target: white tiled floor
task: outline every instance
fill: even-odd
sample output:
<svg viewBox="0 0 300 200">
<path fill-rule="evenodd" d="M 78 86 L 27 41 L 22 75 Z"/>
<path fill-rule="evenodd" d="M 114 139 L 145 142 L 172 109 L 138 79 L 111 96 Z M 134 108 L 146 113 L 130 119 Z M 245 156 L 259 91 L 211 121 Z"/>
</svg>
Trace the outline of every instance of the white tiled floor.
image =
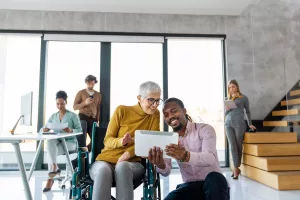
<svg viewBox="0 0 300 200">
<path fill-rule="evenodd" d="M 278 191 L 268 187 L 244 177 L 242 177 L 238 180 L 232 180 L 230 176 L 231 172 L 227 170 L 222 171 L 231 185 L 231 200 L 300 200 L 300 191 Z M 62 191 L 58 186 L 58 183 L 55 183 L 51 192 L 42 193 L 43 186 L 44 187 L 47 175 L 47 172 L 35 172 L 33 177 L 30 182 L 30 186 L 35 200 L 64 200 L 68 199 L 69 190 Z M 25 199 L 21 179 L 18 172 L 0 172 L 0 185 L 1 195 L 0 199 L 6 199 L 21 200 Z M 169 179 L 167 178 L 162 178 L 161 182 L 162 186 L 162 194 L 163 196 L 168 193 L 168 191 L 175 189 L 176 185 L 182 182 L 180 174 L 178 171 L 173 170 L 173 172 Z M 140 187 L 135 190 L 135 199 L 140 199 L 142 192 L 142 187 Z M 114 193 L 114 190 L 111 192 Z"/>
</svg>

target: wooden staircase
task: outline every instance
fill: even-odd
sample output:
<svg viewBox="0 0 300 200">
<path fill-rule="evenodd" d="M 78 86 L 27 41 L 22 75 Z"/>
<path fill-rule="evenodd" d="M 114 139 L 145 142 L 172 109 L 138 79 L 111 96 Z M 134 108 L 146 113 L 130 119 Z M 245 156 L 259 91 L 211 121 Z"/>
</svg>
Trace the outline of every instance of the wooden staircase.
<svg viewBox="0 0 300 200">
<path fill-rule="evenodd" d="M 295 126 L 299 126 L 300 124 L 300 82 L 299 80 L 292 88 L 279 102 L 265 118 L 262 123 L 260 120 L 253 120 L 254 125 L 258 127 L 260 131 L 266 131 L 268 132 L 273 130 L 273 128 L 278 127 L 288 127 L 291 129 L 288 131 L 293 131 L 293 127 Z M 287 120 L 283 118 L 288 118 L 288 120 Z"/>
<path fill-rule="evenodd" d="M 294 127 L 300 125 L 300 80 L 292 88 L 278 103 L 270 112 L 263 121 L 253 120 L 253 122 L 260 132 L 252 133 L 246 133 L 244 139 L 242 164 L 241 168 L 242 174 L 247 177 L 279 190 L 300 190 L 300 143 L 297 142 L 297 134 L 294 130 Z M 284 132 L 272 132 L 275 127 L 284 127 L 276 130 L 286 131 Z"/>
<path fill-rule="evenodd" d="M 242 174 L 247 177 L 279 190 L 300 190 L 300 143 L 297 143 L 297 133 L 293 132 L 292 133 L 260 132 L 255 133 L 246 133 L 245 135 L 242 164 L 241 168 Z"/>
</svg>

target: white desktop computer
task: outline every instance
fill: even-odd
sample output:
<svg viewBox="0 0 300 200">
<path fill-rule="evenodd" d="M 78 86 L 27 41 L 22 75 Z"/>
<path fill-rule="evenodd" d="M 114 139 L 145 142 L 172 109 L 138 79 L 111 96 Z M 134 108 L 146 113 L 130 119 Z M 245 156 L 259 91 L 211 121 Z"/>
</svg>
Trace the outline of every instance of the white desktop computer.
<svg viewBox="0 0 300 200">
<path fill-rule="evenodd" d="M 30 92 L 22 96 L 21 97 L 21 101 L 20 116 L 13 128 L 10 132 L 12 134 L 14 134 L 14 132 L 20 120 L 20 124 L 23 125 L 28 126 L 32 126 L 32 108 L 33 96 L 33 92 Z"/>
</svg>

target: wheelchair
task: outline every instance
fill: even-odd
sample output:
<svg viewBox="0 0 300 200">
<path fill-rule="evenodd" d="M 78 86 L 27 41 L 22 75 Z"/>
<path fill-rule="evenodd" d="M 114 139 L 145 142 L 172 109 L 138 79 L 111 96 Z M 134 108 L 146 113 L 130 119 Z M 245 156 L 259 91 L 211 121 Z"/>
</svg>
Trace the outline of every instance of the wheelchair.
<svg viewBox="0 0 300 200">
<path fill-rule="evenodd" d="M 97 156 L 101 151 L 104 147 L 103 143 L 106 132 L 106 128 L 100 128 L 95 122 L 93 125 L 92 138 L 91 142 L 92 142 L 91 160 L 88 152 L 83 152 L 80 148 L 78 151 L 78 166 L 72 178 L 71 199 L 80 200 L 92 200 L 93 185 L 93 181 L 89 174 L 89 170 L 90 166 L 94 163 Z M 143 178 L 139 180 L 133 182 L 133 190 L 143 184 L 143 197 L 141 197 L 141 200 L 161 200 L 160 179 L 159 175 L 156 171 L 155 167 L 146 159 L 142 159 L 142 163 L 146 170 L 146 172 Z M 116 187 L 115 183 L 113 182 L 111 187 Z M 116 200 L 115 197 L 111 196 L 111 200 Z"/>
</svg>

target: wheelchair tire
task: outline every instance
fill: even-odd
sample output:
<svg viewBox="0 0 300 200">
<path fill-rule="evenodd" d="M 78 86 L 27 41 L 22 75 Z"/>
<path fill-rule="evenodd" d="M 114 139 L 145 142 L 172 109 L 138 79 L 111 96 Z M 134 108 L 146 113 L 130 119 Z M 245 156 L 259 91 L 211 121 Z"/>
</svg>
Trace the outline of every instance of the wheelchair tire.
<svg viewBox="0 0 300 200">
<path fill-rule="evenodd" d="M 155 188 L 157 188 L 155 183 L 156 183 L 157 176 L 155 175 L 157 175 L 156 172 L 154 165 L 152 165 L 152 171 L 151 169 L 153 180 L 154 178 L 154 184 L 152 190 L 153 190 L 152 193 L 153 191 L 152 196 L 152 200 L 157 200 L 157 189 Z"/>
</svg>

